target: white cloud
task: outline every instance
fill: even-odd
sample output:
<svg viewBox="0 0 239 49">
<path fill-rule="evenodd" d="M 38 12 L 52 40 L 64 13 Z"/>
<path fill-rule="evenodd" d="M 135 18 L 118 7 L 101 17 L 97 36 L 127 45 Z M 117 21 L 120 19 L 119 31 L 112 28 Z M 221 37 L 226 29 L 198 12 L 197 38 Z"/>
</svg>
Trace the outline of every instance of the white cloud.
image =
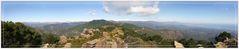
<svg viewBox="0 0 239 49">
<path fill-rule="evenodd" d="M 104 10 L 107 14 L 108 13 L 119 15 L 141 15 L 139 16 L 151 15 L 155 14 L 159 12 L 158 1 L 105 1 L 103 2 Z"/>
<path fill-rule="evenodd" d="M 145 7 L 140 6 L 136 7 L 130 7 L 130 12 L 135 13 L 139 13 L 143 15 L 150 15 L 155 14 L 159 12 L 159 8 L 149 7 Z"/>
</svg>

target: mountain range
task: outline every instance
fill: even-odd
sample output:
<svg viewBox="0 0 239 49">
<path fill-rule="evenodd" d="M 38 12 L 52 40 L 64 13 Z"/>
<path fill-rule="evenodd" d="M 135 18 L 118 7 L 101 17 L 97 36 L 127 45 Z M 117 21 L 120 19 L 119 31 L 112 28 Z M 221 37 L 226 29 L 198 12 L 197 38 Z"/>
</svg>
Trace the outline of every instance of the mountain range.
<svg viewBox="0 0 239 49">
<path fill-rule="evenodd" d="M 78 34 L 82 32 L 84 28 L 90 28 L 99 27 L 103 25 L 109 25 L 113 24 L 122 25 L 128 24 L 127 27 L 131 28 L 135 28 L 140 29 L 149 30 L 154 33 L 159 34 L 163 37 L 170 39 L 176 39 L 188 38 L 192 38 L 198 40 L 204 40 L 213 41 L 214 37 L 215 37 L 220 33 L 224 31 L 230 32 L 233 36 L 237 37 L 237 25 L 235 24 L 191 24 L 187 23 L 171 22 L 166 22 L 148 21 L 116 21 L 98 20 L 92 20 L 94 21 L 86 22 L 70 22 L 52 23 L 48 22 L 46 23 L 28 22 L 24 22 L 24 24 L 26 24 L 28 26 L 39 29 L 40 30 L 44 30 L 46 32 L 53 33 L 58 35 L 62 35 L 71 36 Z"/>
</svg>

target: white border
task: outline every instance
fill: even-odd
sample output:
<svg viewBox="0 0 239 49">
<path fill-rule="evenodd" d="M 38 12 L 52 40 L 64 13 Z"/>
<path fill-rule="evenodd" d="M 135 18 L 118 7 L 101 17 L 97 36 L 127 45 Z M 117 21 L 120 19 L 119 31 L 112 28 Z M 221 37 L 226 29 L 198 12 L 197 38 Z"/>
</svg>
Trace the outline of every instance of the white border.
<svg viewBox="0 0 239 49">
<path fill-rule="evenodd" d="M 4 1 L 239 1 L 237 0 L 1 0 Z"/>
</svg>

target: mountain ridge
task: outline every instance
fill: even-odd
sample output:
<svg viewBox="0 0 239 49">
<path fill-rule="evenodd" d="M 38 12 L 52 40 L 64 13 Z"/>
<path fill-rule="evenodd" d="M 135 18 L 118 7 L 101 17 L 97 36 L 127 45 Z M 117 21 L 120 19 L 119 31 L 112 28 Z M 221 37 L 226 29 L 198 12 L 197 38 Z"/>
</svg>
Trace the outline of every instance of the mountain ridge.
<svg viewBox="0 0 239 49">
<path fill-rule="evenodd" d="M 237 31 L 235 30 L 219 29 L 213 28 L 212 26 L 212 28 L 205 26 L 199 25 L 199 26 L 192 24 L 188 24 L 176 22 L 164 22 L 148 21 L 117 21 L 109 20 L 111 21 L 101 19 L 97 20 L 93 20 L 88 22 L 81 23 L 79 22 L 80 24 L 69 27 L 65 27 L 66 28 L 70 28 L 65 30 L 78 30 L 76 31 L 59 31 L 57 32 L 62 32 L 62 34 L 66 34 L 65 32 L 71 33 L 76 32 L 80 33 L 80 31 L 84 30 L 81 28 L 87 28 L 88 25 L 88 28 L 95 27 L 98 27 L 105 24 L 110 24 L 108 25 L 113 24 L 111 25 L 117 24 L 121 24 L 119 25 L 125 24 L 129 24 L 142 28 L 140 29 L 145 28 L 146 28 L 150 30 L 156 31 L 159 34 L 163 32 L 169 32 L 164 34 L 172 34 L 176 35 L 177 34 L 181 37 L 179 38 L 189 37 L 193 37 L 193 38 L 201 40 L 202 39 L 207 40 L 209 39 L 204 39 L 204 38 L 209 36 L 207 35 L 212 35 L 208 38 L 211 39 L 210 37 L 215 37 L 213 36 L 219 35 L 217 34 L 223 31 L 226 31 L 231 32 L 236 38 L 237 34 Z M 64 24 L 65 23 L 61 23 L 59 24 L 58 28 L 61 27 L 65 28 L 63 27 L 65 26 L 61 25 L 60 24 Z M 47 25 L 44 27 L 49 27 L 45 29 L 49 30 L 48 28 L 52 25 L 47 26 Z M 83 26 L 81 25 L 87 25 Z M 57 26 L 55 26 L 56 28 L 57 28 Z M 130 27 L 132 26 L 127 26 Z M 69 24 L 71 24 L 70 22 Z M 53 24 L 52 26 L 54 26 Z M 221 28 L 223 28 L 222 26 Z M 79 29 L 80 28 L 82 29 Z M 183 36 L 185 37 L 182 37 Z"/>
</svg>

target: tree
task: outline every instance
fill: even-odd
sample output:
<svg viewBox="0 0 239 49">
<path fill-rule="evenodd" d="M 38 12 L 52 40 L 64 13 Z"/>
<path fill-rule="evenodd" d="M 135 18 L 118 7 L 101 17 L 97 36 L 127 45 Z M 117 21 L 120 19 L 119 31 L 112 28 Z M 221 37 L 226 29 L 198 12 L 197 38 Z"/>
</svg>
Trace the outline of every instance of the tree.
<svg viewBox="0 0 239 49">
<path fill-rule="evenodd" d="M 45 33 L 41 36 L 44 36 L 42 37 L 43 39 L 43 43 L 55 44 L 56 43 L 59 41 L 59 37 L 58 36 L 51 33 Z"/>
<path fill-rule="evenodd" d="M 222 42 L 227 38 L 231 38 L 232 37 L 231 34 L 225 31 L 221 33 L 214 39 L 218 42 Z"/>
<path fill-rule="evenodd" d="M 178 41 L 184 45 L 184 47 L 194 48 L 197 47 L 197 44 L 195 40 L 191 38 L 189 39 L 182 39 Z"/>
<path fill-rule="evenodd" d="M 39 33 L 35 31 L 35 29 L 29 27 L 24 25 L 25 24 L 23 24 L 19 22 L 14 23 L 14 22 L 9 21 L 5 22 L 1 21 L 2 23 L 2 35 L 1 33 L 2 37 L 1 36 L 2 40 L 2 46 L 3 48 L 12 47 L 40 47 L 42 43 L 41 43 L 42 41 L 41 34 L 39 34 Z"/>
<path fill-rule="evenodd" d="M 229 33 L 225 31 L 221 33 L 214 39 L 218 42 L 222 42 L 227 44 L 226 45 L 230 48 L 237 48 L 238 47 L 237 44 L 238 46 L 237 40 L 234 40 L 233 36 Z"/>
</svg>

